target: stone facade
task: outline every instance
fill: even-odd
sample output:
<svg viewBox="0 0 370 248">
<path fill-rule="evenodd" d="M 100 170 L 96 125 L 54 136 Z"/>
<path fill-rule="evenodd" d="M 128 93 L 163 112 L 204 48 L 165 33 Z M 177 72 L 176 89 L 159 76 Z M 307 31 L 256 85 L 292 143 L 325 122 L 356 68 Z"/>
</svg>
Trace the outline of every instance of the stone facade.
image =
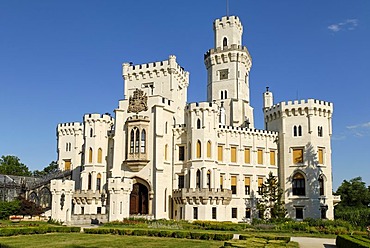
<svg viewBox="0 0 370 248">
<path fill-rule="evenodd" d="M 258 216 L 256 204 L 260 196 L 261 186 L 270 172 L 279 177 L 283 190 L 289 217 L 299 219 L 308 217 L 333 219 L 333 205 L 339 200 L 332 195 L 331 160 L 331 117 L 334 109 L 331 103 L 311 99 L 300 101 L 274 104 L 272 93 L 267 90 L 264 94 L 265 129 L 261 130 L 254 128 L 253 108 L 250 104 L 249 76 L 252 64 L 252 59 L 246 47 L 242 45 L 243 26 L 237 16 L 218 18 L 214 23 L 215 46 L 203 55 L 208 76 L 207 89 L 207 102 L 187 103 L 187 88 L 189 84 L 189 73 L 180 66 L 173 55 L 163 61 L 137 65 L 123 63 L 124 99 L 119 101 L 118 108 L 114 110 L 115 119 L 108 115 L 92 114 L 85 115 L 82 123 L 69 123 L 59 124 L 57 129 L 58 145 L 58 162 L 61 170 L 72 170 L 72 179 L 75 183 L 71 204 L 72 214 L 85 216 L 103 216 L 110 221 L 136 216 L 156 219 L 238 221 L 246 221 Z M 69 220 L 80 219 L 75 216 Z M 301 154 L 301 161 L 296 159 Z"/>
</svg>

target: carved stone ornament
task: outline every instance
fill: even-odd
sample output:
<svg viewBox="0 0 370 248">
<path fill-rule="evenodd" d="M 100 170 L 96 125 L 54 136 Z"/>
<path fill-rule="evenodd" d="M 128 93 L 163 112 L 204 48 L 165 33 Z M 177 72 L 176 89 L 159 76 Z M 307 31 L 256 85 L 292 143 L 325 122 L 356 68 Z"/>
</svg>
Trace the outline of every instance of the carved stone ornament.
<svg viewBox="0 0 370 248">
<path fill-rule="evenodd" d="M 128 113 L 139 113 L 139 112 L 148 110 L 147 101 L 147 95 L 141 90 L 137 89 L 133 92 L 133 96 L 130 96 L 129 100 Z"/>
</svg>

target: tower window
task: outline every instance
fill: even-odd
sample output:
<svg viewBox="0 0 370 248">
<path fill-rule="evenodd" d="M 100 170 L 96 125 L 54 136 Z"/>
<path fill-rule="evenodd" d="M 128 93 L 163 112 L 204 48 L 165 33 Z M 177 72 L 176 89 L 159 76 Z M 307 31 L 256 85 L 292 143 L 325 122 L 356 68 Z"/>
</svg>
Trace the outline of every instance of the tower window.
<svg viewBox="0 0 370 248">
<path fill-rule="evenodd" d="M 97 160 L 98 163 L 102 163 L 102 150 L 100 147 L 98 150 L 98 160 L 97 158 L 98 162 Z"/>
<path fill-rule="evenodd" d="M 92 163 L 93 157 L 93 152 L 92 148 L 89 148 L 89 163 Z"/>
<path fill-rule="evenodd" d="M 185 159 L 185 147 L 183 146 L 179 146 L 179 161 L 184 161 Z"/>
<path fill-rule="evenodd" d="M 320 164 L 324 164 L 324 149 L 322 148 L 318 148 L 318 163 Z"/>
<path fill-rule="evenodd" d="M 146 131 L 143 129 L 141 133 L 141 153 L 145 153 L 146 151 Z"/>
<path fill-rule="evenodd" d="M 249 148 L 245 148 L 244 153 L 244 163 L 246 164 L 250 164 L 250 150 Z"/>
<path fill-rule="evenodd" d="M 222 69 L 224 70 L 220 70 L 219 73 L 220 80 L 223 80 L 228 79 L 228 73 L 229 75 L 228 69 Z"/>
<path fill-rule="evenodd" d="M 207 172 L 207 185 L 208 189 L 211 189 L 211 173 L 209 169 Z"/>
<path fill-rule="evenodd" d="M 179 175 L 178 178 L 178 188 L 180 189 L 184 188 L 184 175 Z"/>
<path fill-rule="evenodd" d="M 199 119 L 197 119 L 197 129 L 201 129 L 201 120 Z"/>
<path fill-rule="evenodd" d="M 245 181 L 244 179 L 245 183 L 245 195 L 250 195 L 250 177 L 245 177 Z"/>
<path fill-rule="evenodd" d="M 300 124 L 298 127 L 298 136 L 302 136 L 302 128 Z"/>
<path fill-rule="evenodd" d="M 91 127 L 90 132 L 90 137 L 93 137 L 93 129 Z"/>
<path fill-rule="evenodd" d="M 130 137 L 130 152 L 131 154 L 134 153 L 134 138 L 135 140 L 134 135 L 134 130 L 131 130 Z"/>
<path fill-rule="evenodd" d="M 224 175 L 220 175 L 220 189 L 223 189 L 223 183 Z"/>
<path fill-rule="evenodd" d="M 88 190 L 91 190 L 92 184 L 92 176 L 90 172 L 88 175 Z"/>
<path fill-rule="evenodd" d="M 201 174 L 200 170 L 197 170 L 196 177 L 196 188 L 200 188 L 201 186 Z"/>
<path fill-rule="evenodd" d="M 275 157 L 276 159 L 275 151 L 270 151 L 270 165 L 276 165 L 276 160 Z"/>
<path fill-rule="evenodd" d="M 201 158 L 201 143 L 198 139 L 196 149 L 197 149 L 196 154 L 197 158 Z"/>
<path fill-rule="evenodd" d="M 96 190 L 98 190 L 99 191 L 101 187 L 101 175 L 102 174 L 98 173 L 97 178 Z"/>
<path fill-rule="evenodd" d="M 324 179 L 322 175 L 321 174 L 318 181 L 319 183 L 319 190 L 320 196 L 321 196 L 325 195 L 324 186 Z"/>
<path fill-rule="evenodd" d="M 232 208 L 232 218 L 237 218 L 237 208 Z"/>
<path fill-rule="evenodd" d="M 208 141 L 207 144 L 207 158 L 211 158 L 211 141 Z"/>
<path fill-rule="evenodd" d="M 236 163 L 237 161 L 237 147 L 231 147 L 231 161 L 232 163 Z"/>
<path fill-rule="evenodd" d="M 139 129 L 136 129 L 135 142 L 135 153 L 139 153 L 139 142 L 140 138 L 139 137 L 140 134 Z"/>
<path fill-rule="evenodd" d="M 221 162 L 223 161 L 223 146 L 218 146 L 218 161 Z"/>
<path fill-rule="evenodd" d="M 224 37 L 223 40 L 223 46 L 224 48 L 228 46 L 228 42 L 226 37 Z"/>
<path fill-rule="evenodd" d="M 318 135 L 319 137 L 323 137 L 323 127 L 322 126 L 318 126 Z"/>
<path fill-rule="evenodd" d="M 258 149 L 257 154 L 258 152 L 258 159 L 257 163 L 260 165 L 264 164 L 263 163 L 263 150 L 262 149 Z"/>
<path fill-rule="evenodd" d="M 297 126 L 294 126 L 293 129 L 293 136 L 296 137 L 298 133 L 297 132 Z"/>
<path fill-rule="evenodd" d="M 193 207 L 193 219 L 198 219 L 198 207 Z"/>
<path fill-rule="evenodd" d="M 293 177 L 292 185 L 293 187 L 293 195 L 301 196 L 305 196 L 305 180 L 304 176 L 300 173 L 296 173 Z"/>
<path fill-rule="evenodd" d="M 217 219 L 217 212 L 216 207 L 212 207 L 212 219 Z"/>
</svg>

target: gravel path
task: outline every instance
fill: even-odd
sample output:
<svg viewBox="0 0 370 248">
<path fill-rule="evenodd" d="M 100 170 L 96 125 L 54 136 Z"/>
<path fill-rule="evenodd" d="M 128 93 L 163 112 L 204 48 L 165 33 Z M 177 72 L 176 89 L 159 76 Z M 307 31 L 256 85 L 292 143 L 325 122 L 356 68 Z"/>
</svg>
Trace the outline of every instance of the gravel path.
<svg viewBox="0 0 370 248">
<path fill-rule="evenodd" d="M 318 238 L 300 237 L 291 237 L 291 241 L 294 241 L 299 243 L 300 248 L 334 248 L 336 247 L 335 243 L 335 239 Z"/>
</svg>

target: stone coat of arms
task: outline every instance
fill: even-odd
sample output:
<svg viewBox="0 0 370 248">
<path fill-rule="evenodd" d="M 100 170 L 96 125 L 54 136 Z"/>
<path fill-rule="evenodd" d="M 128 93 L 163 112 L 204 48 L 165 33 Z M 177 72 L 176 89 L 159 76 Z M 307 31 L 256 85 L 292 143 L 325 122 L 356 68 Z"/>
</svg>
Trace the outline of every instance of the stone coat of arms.
<svg viewBox="0 0 370 248">
<path fill-rule="evenodd" d="M 136 89 L 133 93 L 133 95 L 129 97 L 129 100 L 128 113 L 136 113 L 136 114 L 142 111 L 146 111 L 148 110 L 147 101 L 147 96 L 142 90 L 138 89 Z"/>
</svg>

